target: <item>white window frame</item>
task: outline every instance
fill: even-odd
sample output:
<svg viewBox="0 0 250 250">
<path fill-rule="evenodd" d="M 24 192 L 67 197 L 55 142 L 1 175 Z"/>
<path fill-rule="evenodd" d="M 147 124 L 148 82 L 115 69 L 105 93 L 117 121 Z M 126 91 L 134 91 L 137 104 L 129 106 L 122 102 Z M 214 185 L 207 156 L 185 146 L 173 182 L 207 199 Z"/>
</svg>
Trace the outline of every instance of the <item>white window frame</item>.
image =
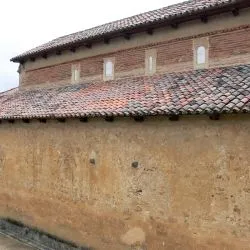
<svg viewBox="0 0 250 250">
<path fill-rule="evenodd" d="M 205 46 L 199 46 L 198 48 L 197 46 L 196 57 L 197 65 L 201 65 L 206 63 L 206 50 Z"/>
<path fill-rule="evenodd" d="M 203 38 L 198 38 L 193 40 L 193 48 L 194 60 L 193 58 L 194 64 L 194 69 L 202 69 L 209 68 L 209 38 L 207 37 L 201 37 Z"/>
<path fill-rule="evenodd" d="M 80 64 L 73 64 L 71 68 L 71 82 L 74 83 L 78 83 L 80 80 Z"/>
<path fill-rule="evenodd" d="M 103 77 L 105 81 L 112 80 L 114 80 L 115 72 L 115 58 L 104 58 L 103 69 Z M 110 69 L 106 66 L 110 66 L 111 67 Z M 110 72 L 107 71 L 110 70 Z"/>
<path fill-rule="evenodd" d="M 145 75 L 152 75 L 156 73 L 157 67 L 157 50 L 155 49 L 148 49 L 150 50 L 146 50 L 145 55 Z"/>
<path fill-rule="evenodd" d="M 151 54 L 148 58 L 148 68 L 149 72 L 153 72 L 153 61 L 154 59 L 152 55 Z"/>
</svg>

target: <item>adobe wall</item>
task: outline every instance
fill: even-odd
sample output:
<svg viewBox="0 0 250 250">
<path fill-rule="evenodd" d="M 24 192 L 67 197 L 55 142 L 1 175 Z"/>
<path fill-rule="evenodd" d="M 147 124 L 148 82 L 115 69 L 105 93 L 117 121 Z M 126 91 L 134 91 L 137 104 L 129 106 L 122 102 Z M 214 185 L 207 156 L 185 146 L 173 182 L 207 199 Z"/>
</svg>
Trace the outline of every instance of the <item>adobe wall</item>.
<svg viewBox="0 0 250 250">
<path fill-rule="evenodd" d="M 135 35 L 128 41 L 123 38 L 112 39 L 108 45 L 103 43 L 93 44 L 92 49 L 80 48 L 74 53 L 67 51 L 63 52 L 61 56 L 49 55 L 48 59 L 37 58 L 35 62 L 27 61 L 21 75 L 21 86 L 45 83 L 70 83 L 71 79 L 71 65 L 79 62 L 81 66 L 81 81 L 103 80 L 103 59 L 107 57 L 116 57 L 115 70 L 115 78 L 138 75 L 145 75 L 145 50 L 157 48 L 157 73 L 189 70 L 193 70 L 193 44 L 194 40 L 200 37 L 209 37 L 209 67 L 213 67 L 242 64 L 246 64 L 250 63 L 250 21 L 249 17 L 250 13 L 250 9 L 246 9 L 241 11 L 239 16 L 235 17 L 231 14 L 225 14 L 210 18 L 208 23 L 205 24 L 198 20 L 182 24 L 176 30 L 169 27 L 155 30 L 153 35 L 142 33 Z"/>
<path fill-rule="evenodd" d="M 67 120 L 65 124 L 49 120 L 46 125 L 33 120 L 29 125 L 19 122 L 14 124 L 2 123 L 0 127 L 0 217 L 9 217 L 46 231 L 62 238 L 99 249 L 130 250 L 129 244 L 141 242 L 148 249 L 250 249 L 250 131 L 250 115 L 228 115 L 217 121 L 212 121 L 206 116 L 184 117 L 178 122 L 171 122 L 165 117 L 149 118 L 143 123 L 137 123 L 129 118 L 121 118 L 110 124 L 101 119 L 92 119 L 87 123 L 81 123 L 77 120 Z M 133 162 L 139 162 L 139 168 L 132 168 Z"/>
</svg>

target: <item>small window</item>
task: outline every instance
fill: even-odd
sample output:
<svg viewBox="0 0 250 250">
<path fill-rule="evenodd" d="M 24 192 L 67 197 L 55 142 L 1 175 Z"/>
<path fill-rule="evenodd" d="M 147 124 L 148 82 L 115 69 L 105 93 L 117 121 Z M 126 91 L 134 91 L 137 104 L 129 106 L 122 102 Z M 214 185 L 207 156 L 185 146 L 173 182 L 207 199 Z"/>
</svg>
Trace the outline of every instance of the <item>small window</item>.
<svg viewBox="0 0 250 250">
<path fill-rule="evenodd" d="M 153 56 L 149 56 L 148 60 L 148 64 L 149 72 L 153 72 Z"/>
<path fill-rule="evenodd" d="M 73 81 L 75 81 L 75 83 L 78 79 L 78 69 L 74 69 L 73 72 Z"/>
<path fill-rule="evenodd" d="M 103 67 L 104 73 L 104 80 L 113 80 L 114 78 L 114 65 L 115 59 L 113 58 L 106 58 L 108 59 L 104 59 L 104 69 Z"/>
<path fill-rule="evenodd" d="M 80 65 L 72 65 L 72 72 L 71 79 L 72 83 L 76 83 L 79 82 L 80 78 Z"/>
<path fill-rule="evenodd" d="M 204 46 L 199 46 L 197 49 L 197 63 L 198 65 L 205 64 L 206 62 L 206 50 Z"/>
<path fill-rule="evenodd" d="M 105 76 L 107 77 L 111 77 L 113 74 L 113 63 L 110 61 L 106 61 L 105 66 Z"/>
<path fill-rule="evenodd" d="M 156 57 L 157 53 L 156 49 L 150 49 L 146 51 L 145 58 L 145 74 L 148 75 L 153 75 L 156 71 Z"/>
<path fill-rule="evenodd" d="M 202 38 L 197 38 L 193 40 L 193 50 L 194 60 L 193 58 L 194 69 L 201 69 L 208 68 L 209 66 L 209 37 L 200 37 Z"/>
</svg>

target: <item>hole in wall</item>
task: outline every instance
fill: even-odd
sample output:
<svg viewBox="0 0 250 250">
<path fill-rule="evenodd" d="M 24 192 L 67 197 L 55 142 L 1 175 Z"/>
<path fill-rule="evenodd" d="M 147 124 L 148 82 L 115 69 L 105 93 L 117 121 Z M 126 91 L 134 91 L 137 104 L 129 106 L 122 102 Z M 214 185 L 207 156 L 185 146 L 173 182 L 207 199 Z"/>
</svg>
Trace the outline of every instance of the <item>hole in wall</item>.
<svg viewBox="0 0 250 250">
<path fill-rule="evenodd" d="M 131 165 L 132 167 L 133 168 L 138 168 L 139 166 L 139 164 L 136 160 L 134 163 L 133 161 Z"/>
</svg>

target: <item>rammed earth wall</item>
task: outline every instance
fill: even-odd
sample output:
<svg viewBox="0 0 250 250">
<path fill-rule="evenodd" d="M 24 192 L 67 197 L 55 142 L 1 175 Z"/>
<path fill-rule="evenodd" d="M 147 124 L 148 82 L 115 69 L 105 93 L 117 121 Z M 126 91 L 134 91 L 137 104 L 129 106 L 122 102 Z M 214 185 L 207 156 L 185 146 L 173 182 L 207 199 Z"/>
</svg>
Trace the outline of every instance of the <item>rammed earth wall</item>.
<svg viewBox="0 0 250 250">
<path fill-rule="evenodd" d="M 92 119 L 87 123 L 82 123 L 78 120 L 68 120 L 64 123 L 49 121 L 45 124 L 34 121 L 28 124 L 17 122 L 13 124 L 3 122 L 0 126 L 0 217 L 4 218 L 8 217 L 51 234 L 78 244 L 98 249 L 129 249 L 129 245 L 139 244 L 148 249 L 223 249 L 250 249 L 250 171 L 250 116 L 246 115 L 225 115 L 218 121 L 211 121 L 207 116 L 183 117 L 177 122 L 172 122 L 164 117 L 147 118 L 145 122 L 139 123 L 129 118 L 120 118 L 111 123 L 106 122 L 102 119 Z"/>
</svg>

